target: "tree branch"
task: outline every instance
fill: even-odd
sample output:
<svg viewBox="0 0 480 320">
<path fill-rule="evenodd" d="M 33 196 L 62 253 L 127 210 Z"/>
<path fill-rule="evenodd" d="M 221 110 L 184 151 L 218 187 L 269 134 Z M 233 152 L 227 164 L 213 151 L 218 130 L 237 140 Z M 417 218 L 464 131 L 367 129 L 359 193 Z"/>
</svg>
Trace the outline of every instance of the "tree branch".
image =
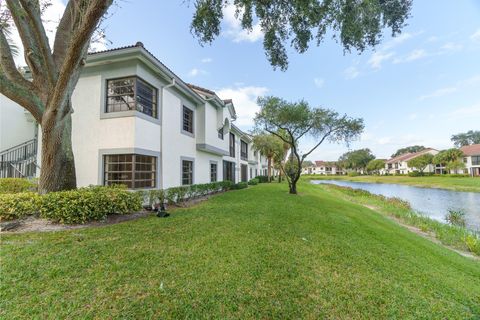
<svg viewBox="0 0 480 320">
<path fill-rule="evenodd" d="M 310 154 L 318 147 L 322 144 L 325 139 L 334 131 L 332 130 L 330 130 L 323 136 L 319 143 L 314 146 L 310 151 L 306 153 L 302 156 L 302 160 L 304 159 Z"/>
<path fill-rule="evenodd" d="M 45 74 L 49 84 L 49 87 L 53 87 L 55 80 L 55 76 L 56 72 L 52 56 L 50 47 L 43 24 L 41 18 L 40 4 L 39 4 L 38 0 L 20 0 L 21 5 L 29 17 L 28 21 L 32 32 L 35 39 L 35 43 L 39 50 L 38 54 L 40 55 L 40 59 L 42 60 L 43 70 L 42 70 Z"/>
<path fill-rule="evenodd" d="M 0 92 L 6 96 L 6 97 L 22 106 L 33 115 L 33 116 L 38 123 L 41 123 L 44 109 L 42 101 L 32 91 L 8 79 L 5 75 L 2 69 L 0 67 Z"/>
<path fill-rule="evenodd" d="M 71 42 L 71 38 L 73 34 L 73 31 L 78 24 L 77 13 L 79 10 L 79 5 L 78 0 L 69 0 L 62 17 L 59 23 L 55 36 L 54 44 L 53 49 L 53 57 L 56 68 L 59 70 L 64 59 L 68 48 L 68 44 Z"/>
<path fill-rule="evenodd" d="M 106 12 L 113 0 L 92 0 L 83 14 L 82 20 L 77 30 L 75 30 L 75 38 L 71 39 L 70 43 L 63 43 L 68 46 L 68 48 L 60 69 L 58 79 L 53 92 L 51 100 L 49 103 L 49 111 L 55 113 L 62 107 L 65 106 L 65 102 L 68 98 L 67 96 L 68 90 L 66 89 L 73 87 L 79 78 L 71 75 L 74 74 L 78 71 L 84 62 L 90 40 L 93 33 L 102 17 Z"/>
<path fill-rule="evenodd" d="M 5 75 L 10 81 L 15 82 L 17 86 L 21 86 L 28 90 L 32 90 L 32 86 L 31 82 L 25 79 L 20 73 L 17 69 L 15 64 L 9 44 L 3 30 L 0 29 L 0 67 L 3 71 Z"/>
</svg>

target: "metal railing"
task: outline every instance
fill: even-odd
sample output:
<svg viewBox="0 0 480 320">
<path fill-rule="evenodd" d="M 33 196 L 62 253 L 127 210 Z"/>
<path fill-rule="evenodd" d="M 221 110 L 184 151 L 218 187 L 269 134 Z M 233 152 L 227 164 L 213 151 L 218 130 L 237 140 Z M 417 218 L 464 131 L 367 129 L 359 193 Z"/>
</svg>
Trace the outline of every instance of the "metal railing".
<svg viewBox="0 0 480 320">
<path fill-rule="evenodd" d="M 37 166 L 36 162 L 37 152 L 37 139 L 33 139 L 0 152 L 0 178 L 8 178 L 12 177 L 17 178 L 26 178 L 35 177 Z"/>
</svg>

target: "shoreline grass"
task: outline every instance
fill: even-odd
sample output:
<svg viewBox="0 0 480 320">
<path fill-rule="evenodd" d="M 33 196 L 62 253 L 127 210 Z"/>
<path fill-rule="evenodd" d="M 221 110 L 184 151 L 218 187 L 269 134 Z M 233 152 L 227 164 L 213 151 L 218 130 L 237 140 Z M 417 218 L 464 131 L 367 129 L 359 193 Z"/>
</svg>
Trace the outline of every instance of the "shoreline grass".
<svg viewBox="0 0 480 320">
<path fill-rule="evenodd" d="M 1 235 L 0 318 L 30 319 L 35 318 L 237 318 L 285 318 L 380 319 L 391 318 L 412 319 L 425 318 L 472 319 L 480 316 L 480 264 L 406 230 L 393 221 L 370 209 L 343 199 L 315 185 L 301 181 L 298 196 L 289 195 L 285 184 L 269 183 L 218 195 L 194 207 L 177 209 L 166 219 L 150 217 L 108 226 L 55 232 Z"/>
<path fill-rule="evenodd" d="M 433 188 L 464 192 L 480 192 L 480 178 L 474 177 L 461 177 L 439 176 L 426 176 L 420 177 L 398 176 L 375 176 L 371 175 L 363 176 L 354 176 L 354 177 L 339 175 L 302 175 L 302 178 L 306 180 L 343 180 L 356 182 L 375 183 L 400 184 L 426 188 Z"/>
<path fill-rule="evenodd" d="M 398 198 L 373 194 L 364 190 L 330 184 L 324 185 L 327 190 L 341 196 L 345 199 L 352 202 L 368 206 L 373 206 L 375 210 L 383 214 L 396 218 L 407 225 L 419 228 L 421 231 L 430 233 L 443 244 L 462 251 L 469 252 L 480 258 L 480 234 L 476 232 L 459 225 L 453 225 L 440 222 L 418 213 L 413 210 L 408 202 Z"/>
</svg>

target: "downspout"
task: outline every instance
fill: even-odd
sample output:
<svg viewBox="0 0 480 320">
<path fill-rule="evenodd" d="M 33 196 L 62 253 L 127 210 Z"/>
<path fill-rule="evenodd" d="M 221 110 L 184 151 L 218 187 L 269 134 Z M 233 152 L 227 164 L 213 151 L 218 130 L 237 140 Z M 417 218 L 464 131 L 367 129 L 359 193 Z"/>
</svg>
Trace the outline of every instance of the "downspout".
<svg viewBox="0 0 480 320">
<path fill-rule="evenodd" d="M 160 128 L 161 126 L 160 135 L 160 164 L 162 172 L 161 171 L 160 180 L 160 184 L 159 189 L 164 189 L 164 152 L 163 148 L 164 132 L 164 111 L 163 113 L 164 107 L 164 90 L 175 86 L 176 84 L 176 79 L 172 77 L 172 81 L 171 83 L 167 85 L 162 87 L 162 100 L 160 114 Z"/>
</svg>

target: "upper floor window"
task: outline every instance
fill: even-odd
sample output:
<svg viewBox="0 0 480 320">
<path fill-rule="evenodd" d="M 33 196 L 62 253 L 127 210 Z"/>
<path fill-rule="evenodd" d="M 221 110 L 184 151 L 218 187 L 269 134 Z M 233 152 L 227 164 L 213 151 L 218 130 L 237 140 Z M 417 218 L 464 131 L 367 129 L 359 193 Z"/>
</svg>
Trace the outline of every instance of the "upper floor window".
<svg viewBox="0 0 480 320">
<path fill-rule="evenodd" d="M 463 160 L 464 163 L 467 163 L 468 162 L 468 158 L 466 157 L 464 157 Z"/>
<path fill-rule="evenodd" d="M 104 155 L 104 185 L 123 184 L 131 189 L 138 188 L 156 188 L 156 157 L 136 154 L 116 154 L 114 155 Z"/>
<path fill-rule="evenodd" d="M 472 165 L 480 165 L 480 156 L 473 156 L 471 157 Z"/>
<path fill-rule="evenodd" d="M 113 112 L 130 111 L 135 110 L 143 113 L 155 118 L 157 118 L 157 89 L 144 81 L 137 77 L 130 77 L 126 78 L 107 80 L 107 95 L 106 112 Z"/>
<path fill-rule="evenodd" d="M 183 131 L 185 131 L 193 134 L 193 110 L 185 106 L 183 106 Z"/>
<path fill-rule="evenodd" d="M 248 158 L 248 144 L 242 140 L 241 141 L 241 159 L 243 160 L 247 160 Z"/>
<path fill-rule="evenodd" d="M 224 139 L 224 129 L 222 126 L 222 128 L 218 130 L 218 138 L 222 140 Z"/>
<path fill-rule="evenodd" d="M 235 135 L 232 133 L 230 133 L 229 138 L 229 153 L 230 157 L 235 157 Z"/>
</svg>

